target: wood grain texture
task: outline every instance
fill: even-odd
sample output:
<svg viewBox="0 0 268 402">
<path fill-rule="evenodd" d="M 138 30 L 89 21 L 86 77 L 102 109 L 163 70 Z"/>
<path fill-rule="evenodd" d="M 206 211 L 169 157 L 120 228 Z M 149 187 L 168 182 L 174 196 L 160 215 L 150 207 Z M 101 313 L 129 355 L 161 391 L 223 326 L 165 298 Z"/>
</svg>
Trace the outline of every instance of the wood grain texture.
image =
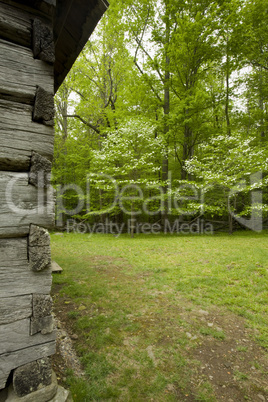
<svg viewBox="0 0 268 402">
<path fill-rule="evenodd" d="M 23 171 L 30 170 L 30 161 L 33 151 L 51 160 L 53 156 L 54 134 L 53 127 L 46 126 L 32 121 L 32 114 L 33 110 L 32 106 L 4 100 L 0 99 L 0 142 L 1 146 L 0 153 L 0 170 Z M 17 119 L 13 119 L 15 115 Z"/>
<path fill-rule="evenodd" d="M 9 298 L 35 294 L 43 294 L 48 295 L 50 293 L 52 282 L 52 276 L 50 268 L 38 273 L 31 270 L 28 260 L 28 238 L 20 238 L 16 239 L 12 238 L 13 239 L 0 239 L 0 301 L 1 309 L 5 311 L 5 298 Z M 10 309 L 8 314 L 12 317 L 16 313 Z M 7 304 L 8 306 L 11 302 L 11 299 Z"/>
<path fill-rule="evenodd" d="M 18 367 L 33 361 L 40 359 L 44 357 L 53 355 L 55 352 L 55 341 L 50 341 L 52 342 L 47 342 L 42 344 L 29 347 L 10 353 L 0 355 L 0 389 L 4 388 L 9 375 L 12 370 Z"/>
<path fill-rule="evenodd" d="M 37 15 L 41 14 L 45 16 L 51 17 L 54 15 L 54 11 L 56 6 L 56 0 L 15 0 L 15 3 L 21 3 L 23 8 L 23 9 L 27 9 L 33 12 Z M 14 4 L 14 1 L 12 1 L 12 4 Z"/>
<path fill-rule="evenodd" d="M 24 319 L 8 324 L 4 324 L 0 326 L 0 358 L 2 354 L 8 353 L 33 346 L 42 344 L 48 342 L 54 341 L 56 333 L 54 330 L 52 333 L 44 335 L 40 333 L 34 335 L 30 335 L 30 319 Z"/>
<path fill-rule="evenodd" d="M 31 50 L 13 43 L 0 39 L 0 94 L 8 99 L 28 103 L 32 103 L 35 96 L 36 88 L 37 85 L 41 86 L 45 90 L 50 93 L 54 94 L 54 87 L 53 66 L 50 65 L 42 61 L 33 58 L 33 54 Z"/>
<path fill-rule="evenodd" d="M 52 282 L 50 270 L 39 273 L 29 272 L 29 268 L 27 265 L 21 266 L 10 266 L 7 264 L 6 266 L 0 267 L 0 277 L 1 281 L 0 286 L 1 297 L 5 298 L 6 297 L 31 294 L 31 292 L 44 292 L 49 293 L 51 289 Z"/>
<path fill-rule="evenodd" d="M 39 359 L 49 356 L 55 353 L 55 341 L 56 333 L 54 330 L 52 333 L 44 335 L 40 333 L 34 335 L 30 335 L 30 319 L 24 319 L 8 324 L 0 325 L 0 389 L 5 387 L 7 379 L 11 370 L 18 367 L 33 361 Z"/>
<path fill-rule="evenodd" d="M 51 173 L 52 165 L 51 161 L 39 154 L 35 152 L 32 153 L 31 161 L 31 165 L 29 175 L 29 183 L 37 187 L 45 188 L 49 186 L 50 185 Z"/>
<path fill-rule="evenodd" d="M 39 86 L 37 86 L 35 98 L 34 102 L 33 115 L 33 121 L 34 121 L 50 126 L 54 126 L 54 95 L 51 93 L 46 91 L 43 87 Z"/>
<path fill-rule="evenodd" d="M 54 191 L 52 187 L 46 189 L 38 188 L 29 184 L 29 178 L 27 173 L 0 172 L 0 238 L 13 236 L 14 237 L 25 235 L 25 229 L 29 234 L 29 226 L 32 224 L 48 228 L 53 228 L 55 219 L 54 208 Z"/>
<path fill-rule="evenodd" d="M 31 21 L 32 15 L 21 9 L 5 3 L 1 1 L 0 4 L 0 34 L 1 38 L 8 40 L 27 47 L 31 47 L 31 40 L 32 36 L 31 32 L 32 30 Z"/>
<path fill-rule="evenodd" d="M 53 303 L 52 299 L 50 295 L 34 294 L 33 297 L 33 310 L 31 320 L 31 335 L 36 334 L 34 333 L 40 332 L 43 334 L 51 333 L 53 330 L 53 326 L 52 307 Z"/>
<path fill-rule="evenodd" d="M 24 295 L 22 296 L 2 298 L 0 296 L 0 325 L 14 322 L 21 319 L 28 318 L 32 316 L 32 295 Z"/>
<path fill-rule="evenodd" d="M 79 8 L 76 2 L 69 0 L 57 0 L 57 4 L 54 27 L 55 49 L 56 60 L 55 67 L 55 91 L 58 89 L 76 59 L 83 48 L 98 22 L 108 7 L 108 2 L 105 0 L 79 0 Z"/>
<path fill-rule="evenodd" d="M 15 264 L 16 263 L 17 265 L 24 264 L 28 263 L 28 240 L 27 238 L 23 238 L 21 239 L 0 239 L 0 267 L 6 266 L 8 262 L 9 264 L 10 262 L 11 266 Z"/>
<path fill-rule="evenodd" d="M 32 317 L 31 320 L 30 334 L 33 335 L 39 332 L 44 335 L 47 334 L 52 333 L 53 331 L 54 325 L 53 318 L 52 316 L 48 316 L 46 317 L 36 318 Z"/>
</svg>

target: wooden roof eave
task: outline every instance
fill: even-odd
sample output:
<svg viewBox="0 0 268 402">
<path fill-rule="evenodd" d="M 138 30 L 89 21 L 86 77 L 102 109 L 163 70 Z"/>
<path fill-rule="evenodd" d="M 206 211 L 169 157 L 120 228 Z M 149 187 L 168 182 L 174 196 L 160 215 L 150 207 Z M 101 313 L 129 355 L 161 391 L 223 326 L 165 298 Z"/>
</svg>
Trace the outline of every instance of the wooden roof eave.
<svg viewBox="0 0 268 402">
<path fill-rule="evenodd" d="M 55 93 L 62 83 L 72 66 L 81 51 L 104 13 L 107 9 L 109 5 L 107 0 L 5 0 L 11 3 L 18 4 L 28 10 L 33 14 L 32 10 L 35 10 L 37 16 L 43 16 L 53 20 L 53 24 L 55 47 L 55 63 L 54 67 L 55 87 Z"/>
<path fill-rule="evenodd" d="M 109 3 L 105 0 L 57 0 L 56 14 L 54 20 L 55 57 L 56 58 L 54 71 L 55 81 L 55 92 L 56 92 L 71 68 L 76 59 L 94 30 L 97 24 L 108 7 Z"/>
</svg>

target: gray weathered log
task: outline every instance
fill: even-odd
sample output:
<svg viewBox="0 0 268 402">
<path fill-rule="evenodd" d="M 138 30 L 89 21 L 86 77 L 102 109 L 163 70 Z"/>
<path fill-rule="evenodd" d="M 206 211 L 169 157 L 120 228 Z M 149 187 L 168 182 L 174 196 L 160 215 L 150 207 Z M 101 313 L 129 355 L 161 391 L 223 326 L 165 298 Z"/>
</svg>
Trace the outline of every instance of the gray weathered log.
<svg viewBox="0 0 268 402">
<path fill-rule="evenodd" d="M 0 150 L 0 171 L 2 170 L 15 171 L 28 171 L 30 166 L 30 160 L 31 158 L 28 151 L 28 154 L 27 151 L 22 151 L 20 155 L 18 150 L 6 149 L 6 151 L 4 151 Z M 1 135 L 1 129 L 0 131 L 0 137 Z"/>
<path fill-rule="evenodd" d="M 52 164 L 51 161 L 39 154 L 35 152 L 32 153 L 30 172 L 29 175 L 29 183 L 35 186 L 36 187 L 47 187 L 50 185 L 51 173 Z"/>
<path fill-rule="evenodd" d="M 29 260 L 31 269 L 35 272 L 39 272 L 51 267 L 51 256 L 50 247 L 31 247 L 33 248 L 29 248 Z"/>
<path fill-rule="evenodd" d="M 30 229 L 29 240 L 29 251 L 28 249 L 30 268 L 35 272 L 43 271 L 44 269 L 49 268 L 51 269 L 51 261 L 50 240 L 49 233 L 44 229 L 35 225 L 31 225 Z"/>
<path fill-rule="evenodd" d="M 28 238 L 19 238 L 15 239 L 11 239 L 0 239 L 0 302 L 4 309 L 5 298 L 8 298 L 17 296 L 37 294 L 49 294 L 51 289 L 52 279 L 51 269 L 44 270 L 46 271 L 36 273 L 31 270 L 28 260 Z"/>
<path fill-rule="evenodd" d="M 45 15 L 53 17 L 56 5 L 56 0 L 16 0 L 17 3 L 22 3 L 24 9 L 26 5 L 27 6 L 32 8 L 35 14 L 39 14 L 37 13 L 39 12 Z"/>
<path fill-rule="evenodd" d="M 34 294 L 33 297 L 33 317 L 38 318 L 47 317 L 45 316 L 51 315 L 52 311 L 52 306 L 53 304 L 52 299 L 50 295 L 38 294 Z"/>
<path fill-rule="evenodd" d="M 12 265 L 16 265 L 20 266 L 20 265 L 28 263 L 28 238 L 21 238 L 19 239 L 0 239 L 0 267 L 4 267 L 9 263 Z M 2 296 L 0 292 L 0 297 Z M 33 293 L 35 292 L 30 292 Z"/>
<path fill-rule="evenodd" d="M 40 19 L 34 19 L 33 24 L 33 54 L 35 58 L 42 60 L 51 64 L 54 64 L 55 60 L 55 49 L 53 37 L 53 30 L 52 26 L 48 26 L 48 25 L 43 23 Z"/>
<path fill-rule="evenodd" d="M 14 322 L 21 319 L 28 318 L 32 316 L 32 295 L 25 295 L 14 297 L 10 297 L 2 298 L 0 294 L 0 325 L 9 323 Z M 0 270 L 1 273 L 1 267 Z"/>
<path fill-rule="evenodd" d="M 50 237 L 48 231 L 45 229 L 36 225 L 31 225 L 30 229 L 29 242 L 29 247 L 43 247 L 50 246 Z"/>
<path fill-rule="evenodd" d="M 30 334 L 33 335 L 34 335 L 40 332 L 43 335 L 49 334 L 53 332 L 54 326 L 53 317 L 51 316 L 46 316 L 48 317 L 44 317 L 36 318 L 32 317 L 31 320 Z"/>
<path fill-rule="evenodd" d="M 33 117 L 33 121 L 35 121 L 49 126 L 53 126 L 54 124 L 54 97 L 53 93 L 47 91 L 43 88 L 41 86 L 37 86 L 36 94 L 34 102 Z"/>
<path fill-rule="evenodd" d="M 53 332 L 53 327 L 52 306 L 53 303 L 50 295 L 34 294 L 33 297 L 33 315 L 31 318 L 31 335 L 33 335 L 40 331 L 43 334 L 47 334 Z"/>
<path fill-rule="evenodd" d="M 49 293 L 51 289 L 52 281 L 51 275 L 51 271 L 48 269 L 42 272 L 34 273 L 29 267 L 28 262 L 23 265 L 15 265 L 15 263 L 5 263 L 7 264 L 0 267 L 0 293 L 2 298 L 13 296 L 17 296 L 21 295 L 30 294 L 33 292 L 40 293 Z M 1 299 L 1 303 L 5 302 Z"/>
<path fill-rule="evenodd" d="M 24 349 L 15 351 L 11 353 L 6 353 L 0 356 L 0 389 L 4 388 L 7 380 L 11 371 L 12 370 L 20 366 L 33 361 L 44 357 L 53 355 L 55 352 L 55 340 L 52 341 L 43 343 L 43 344 L 33 346 L 25 348 Z"/>
<path fill-rule="evenodd" d="M 37 85 L 41 86 L 45 90 L 49 93 L 54 93 L 54 86 L 53 67 L 50 65 L 40 60 L 34 59 L 31 50 L 21 46 L 0 39 L 0 52 L 1 56 L 0 61 L 0 93 L 2 97 L 5 95 L 6 99 L 28 103 L 32 103 L 34 99 Z"/>
<path fill-rule="evenodd" d="M 20 397 L 27 395 L 32 392 L 50 385 L 52 381 L 52 372 L 51 361 L 49 357 L 48 357 L 32 362 L 28 363 L 15 369 L 13 375 L 13 387 L 16 395 Z"/>
<path fill-rule="evenodd" d="M 24 319 L 13 323 L 6 324 L 0 325 L 0 358 L 2 354 L 9 353 L 22 349 L 37 345 L 40 345 L 55 340 L 55 331 L 49 334 L 44 335 L 40 333 L 34 335 L 30 335 L 30 319 Z"/>
<path fill-rule="evenodd" d="M 31 269 L 35 272 L 43 271 L 44 269 L 51 268 L 51 256 L 50 249 L 48 246 L 45 250 L 45 247 L 35 247 L 29 249 L 29 257 L 30 265 Z"/>
<path fill-rule="evenodd" d="M 52 333 L 44 335 L 38 332 L 36 335 L 30 335 L 30 327 L 31 321 L 27 317 L 26 319 L 6 324 L 1 325 L 0 330 L 0 355 L 7 353 L 14 352 L 18 350 L 27 348 L 31 346 L 40 345 L 44 343 L 54 341 L 56 333 L 54 330 Z"/>
<path fill-rule="evenodd" d="M 46 126 L 32 121 L 32 107 L 29 105 L 6 101 L 0 99 L 0 142 L 1 146 L 0 155 L 0 170 L 19 171 L 23 170 L 26 171 L 30 169 L 30 160 L 33 151 L 51 160 L 53 156 L 54 132 L 53 127 Z M 13 119 L 15 115 L 17 119 Z"/>
<path fill-rule="evenodd" d="M 29 233 L 29 225 L 32 224 L 38 225 L 50 228 L 54 226 L 54 221 L 55 217 L 54 212 L 54 191 L 51 186 L 47 189 L 37 188 L 28 184 L 28 173 L 0 172 L 0 238 L 14 236 L 12 237 L 22 236 Z"/>
<path fill-rule="evenodd" d="M 23 46 L 30 47 L 31 43 L 31 21 L 32 15 L 28 13 L 24 10 L 15 7 L 9 4 L 6 4 L 1 1 L 0 4 L 0 34 L 2 38 L 7 39 Z"/>
</svg>

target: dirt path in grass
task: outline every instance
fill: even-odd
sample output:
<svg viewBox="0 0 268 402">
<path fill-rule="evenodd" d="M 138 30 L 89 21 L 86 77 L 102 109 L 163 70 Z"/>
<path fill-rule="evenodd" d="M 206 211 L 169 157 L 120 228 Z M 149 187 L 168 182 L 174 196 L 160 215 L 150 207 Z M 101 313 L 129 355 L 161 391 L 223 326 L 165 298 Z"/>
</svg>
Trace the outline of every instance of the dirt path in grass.
<svg viewBox="0 0 268 402">
<path fill-rule="evenodd" d="M 192 320 L 194 315 L 202 328 L 216 329 L 219 333 L 223 332 L 225 335 L 224 339 L 217 340 L 209 334 L 204 337 L 192 354 L 193 358 L 201 362 L 200 366 L 195 377 L 195 381 L 209 380 L 212 385 L 218 401 L 221 400 L 231 402 L 250 400 L 255 401 L 266 401 L 268 396 L 267 391 L 267 356 L 263 348 L 257 345 L 254 341 L 254 331 L 245 327 L 245 323 L 243 319 L 233 314 L 220 312 L 215 309 L 211 311 L 198 310 L 187 319 Z"/>
<path fill-rule="evenodd" d="M 187 389 L 183 389 L 175 383 L 167 384 L 165 390 L 166 400 L 187 401 L 219 401 L 236 402 L 249 400 L 255 402 L 268 401 L 267 381 L 268 371 L 267 352 L 253 340 L 256 334 L 253 329 L 248 328 L 244 319 L 224 309 L 214 307 L 203 309 L 184 299 L 178 294 L 174 297 L 172 302 L 166 296 L 172 291 L 166 286 L 164 291 L 150 290 L 152 296 L 161 301 L 161 314 L 152 312 L 148 315 L 148 309 L 140 310 L 138 315 L 130 314 L 128 319 L 139 324 L 144 330 L 138 336 L 146 336 L 150 333 L 157 333 L 155 340 L 146 350 L 154 366 L 161 366 L 158 352 L 167 349 L 174 341 L 176 333 L 180 333 L 187 341 L 182 353 L 191 369 L 191 374 L 187 384 Z M 55 298 L 54 310 L 61 331 L 67 331 L 67 336 L 60 334 L 57 344 L 57 352 L 53 359 L 53 365 L 59 379 L 64 384 L 66 373 L 66 368 L 74 369 L 77 375 L 84 375 L 74 351 L 76 345 L 80 344 L 80 334 L 74 328 L 74 319 L 70 318 L 70 312 L 77 311 L 81 317 L 93 313 L 84 306 L 76 305 L 68 296 L 59 296 L 58 292 L 63 285 L 56 285 L 53 290 Z M 137 336 L 125 336 L 122 346 L 130 355 L 137 344 Z M 211 399 L 207 392 L 203 399 L 200 390 L 208 384 L 212 387 Z M 181 323 L 175 323 L 175 315 L 180 317 Z M 117 271 L 117 282 L 124 281 L 124 277 L 120 278 Z M 139 286 L 139 281 L 144 281 L 138 277 L 135 285 Z M 147 399 L 143 400 L 159 401 L 153 398 Z"/>
</svg>

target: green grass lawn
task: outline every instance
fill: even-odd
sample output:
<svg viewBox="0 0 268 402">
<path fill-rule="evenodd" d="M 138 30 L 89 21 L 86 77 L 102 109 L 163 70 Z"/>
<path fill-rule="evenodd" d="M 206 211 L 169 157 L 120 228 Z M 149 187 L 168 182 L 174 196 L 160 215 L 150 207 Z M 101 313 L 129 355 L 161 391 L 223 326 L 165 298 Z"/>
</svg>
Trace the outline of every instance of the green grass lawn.
<svg viewBox="0 0 268 402">
<path fill-rule="evenodd" d="M 132 239 L 128 236 L 66 234 L 62 236 L 52 235 L 52 257 L 63 269 L 63 274 L 54 276 L 54 290 L 55 308 L 66 304 L 66 321 L 78 337 L 76 348 L 86 372 L 86 379 L 75 378 L 69 371 L 67 380 L 75 401 L 108 400 L 133 401 L 209 401 L 226 400 L 237 392 L 236 400 L 256 400 L 258 394 L 265 395 L 266 355 L 268 344 L 267 318 L 268 286 L 268 233 L 239 232 L 232 235 L 197 236 L 184 235 L 140 235 Z M 213 361 L 213 353 L 218 355 Z M 210 360 L 211 368 L 206 364 Z"/>
</svg>

